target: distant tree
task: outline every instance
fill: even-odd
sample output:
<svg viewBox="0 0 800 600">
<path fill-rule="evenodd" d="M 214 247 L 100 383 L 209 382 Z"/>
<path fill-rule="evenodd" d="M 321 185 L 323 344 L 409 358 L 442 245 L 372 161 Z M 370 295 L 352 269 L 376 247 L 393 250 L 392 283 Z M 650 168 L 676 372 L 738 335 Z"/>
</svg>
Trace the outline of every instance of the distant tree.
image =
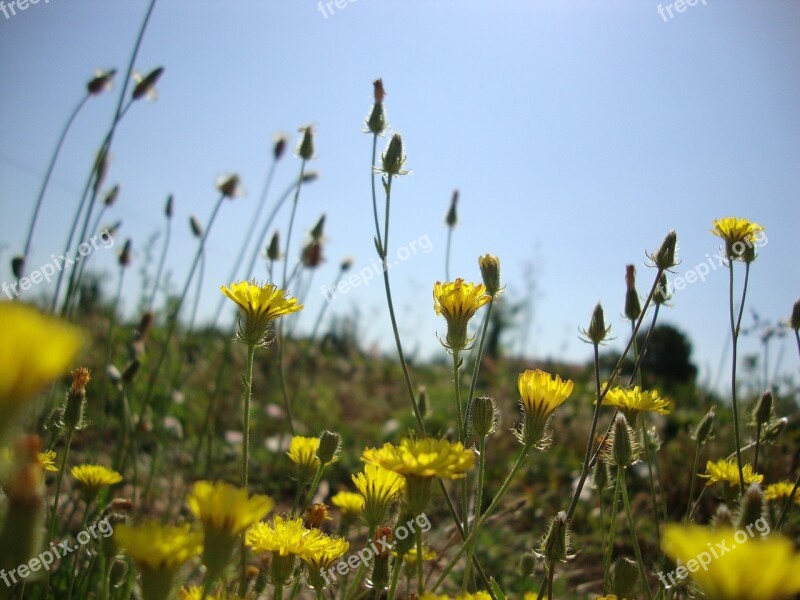
<svg viewBox="0 0 800 600">
<path fill-rule="evenodd" d="M 655 378 L 659 380 L 667 387 L 694 383 L 697 373 L 697 367 L 691 362 L 692 346 L 690 341 L 686 335 L 676 328 L 670 325 L 658 325 L 654 330 L 652 334 L 642 361 L 641 367 L 646 378 Z M 643 345 L 647 333 L 640 333 L 638 340 L 639 348 Z"/>
</svg>

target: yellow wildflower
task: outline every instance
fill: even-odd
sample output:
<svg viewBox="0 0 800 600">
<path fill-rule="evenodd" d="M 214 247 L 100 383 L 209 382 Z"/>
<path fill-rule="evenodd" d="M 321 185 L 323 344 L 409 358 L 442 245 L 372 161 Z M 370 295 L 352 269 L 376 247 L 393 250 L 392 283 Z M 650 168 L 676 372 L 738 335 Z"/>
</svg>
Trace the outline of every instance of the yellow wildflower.
<svg viewBox="0 0 800 600">
<path fill-rule="evenodd" d="M 455 281 L 443 283 L 437 281 L 433 289 L 434 308 L 437 315 L 445 317 L 448 327 L 445 346 L 455 351 L 462 351 L 471 341 L 467 333 L 467 325 L 469 321 L 479 308 L 488 303 L 491 299 L 484 284 L 469 283 L 458 277 Z"/>
<path fill-rule="evenodd" d="M 304 305 L 299 304 L 295 298 L 290 298 L 285 291 L 272 284 L 259 285 L 254 281 L 244 281 L 231 284 L 230 288 L 226 286 L 221 286 L 221 292 L 238 305 L 240 310 L 238 337 L 244 344 L 263 345 L 266 341 L 271 322 L 276 318 L 302 310 Z"/>
</svg>

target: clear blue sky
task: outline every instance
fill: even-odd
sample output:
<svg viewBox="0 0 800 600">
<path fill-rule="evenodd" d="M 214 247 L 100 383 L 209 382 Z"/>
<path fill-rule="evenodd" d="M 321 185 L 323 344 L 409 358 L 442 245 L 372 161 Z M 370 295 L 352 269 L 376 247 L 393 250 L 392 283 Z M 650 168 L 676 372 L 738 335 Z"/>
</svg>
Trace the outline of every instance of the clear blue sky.
<svg viewBox="0 0 800 600">
<path fill-rule="evenodd" d="M 332 279 L 343 256 L 354 256 L 357 269 L 369 266 L 375 254 L 369 188 L 370 137 L 360 132 L 371 105 L 372 79 L 384 78 L 390 126 L 404 135 L 411 175 L 397 182 L 393 198 L 391 246 L 395 249 L 427 235 L 434 250 L 411 257 L 391 271 L 405 346 L 428 355 L 440 352 L 434 334 L 445 329 L 432 310 L 431 285 L 444 277 L 445 217 L 452 190 L 460 189 L 459 222 L 453 241 L 452 275 L 478 280 L 477 256 L 488 251 L 501 256 L 509 299 L 520 301 L 526 263 L 535 269 L 535 319 L 526 352 L 533 356 L 587 360 L 591 350 L 576 338 L 599 300 L 621 344 L 628 326 L 621 320 L 625 264 L 637 263 L 642 294 L 652 274 L 642 263 L 671 227 L 678 231 L 681 274 L 706 260 L 720 245 L 708 231 L 715 217 L 743 216 L 767 226 L 768 241 L 753 269 L 749 304 L 768 320 L 786 319 L 800 292 L 798 249 L 800 170 L 800 2 L 708 0 L 661 17 L 656 1 L 443 2 L 356 0 L 323 15 L 315 0 L 267 1 L 159 0 L 137 62 L 139 70 L 165 66 L 157 102 L 136 104 L 117 130 L 107 184 L 120 183 L 123 191 L 108 220 L 123 219 L 120 241 L 131 235 L 137 253 L 125 289 L 128 312 L 136 306 L 145 241 L 161 228 L 165 195 L 174 192 L 177 205 L 170 268 L 177 286 L 182 284 L 196 243 L 186 224 L 190 213 L 206 222 L 217 196 L 212 183 L 220 172 L 238 171 L 249 194 L 225 205 L 210 235 L 202 312 L 211 313 L 262 188 L 274 132 L 287 132 L 296 144 L 298 126 L 315 123 L 319 180 L 301 193 L 293 252 L 321 213 L 327 214 L 327 262 L 316 277 L 304 321 L 311 324 L 323 300 L 318 287 Z M 0 12 L 0 280 L 10 281 L 9 258 L 21 249 L 39 183 L 59 131 L 96 67 L 123 70 L 147 4 L 146 0 L 43 0 L 7 19 Z M 60 253 L 83 180 L 111 118 L 121 82 L 113 93 L 90 100 L 68 139 L 45 202 L 29 269 Z M 695 346 L 695 359 L 706 376 L 717 368 L 727 337 L 727 273 L 719 268 L 677 294 L 663 319 L 688 332 Z M 377 280 L 333 300 L 329 313 L 341 315 L 360 309 L 365 340 L 387 350 L 392 348 L 382 288 Z M 300 168 L 298 159 L 287 156 L 279 167 L 274 192 L 284 190 Z M 92 264 L 108 273 L 109 294 L 116 276 L 113 251 L 100 251 Z M 798 374 L 796 349 L 784 340 L 783 371 Z M 285 235 L 288 211 L 276 222 Z M 757 350 L 757 342 L 745 340 L 745 352 Z M 263 262 L 254 276 L 264 278 Z"/>
</svg>

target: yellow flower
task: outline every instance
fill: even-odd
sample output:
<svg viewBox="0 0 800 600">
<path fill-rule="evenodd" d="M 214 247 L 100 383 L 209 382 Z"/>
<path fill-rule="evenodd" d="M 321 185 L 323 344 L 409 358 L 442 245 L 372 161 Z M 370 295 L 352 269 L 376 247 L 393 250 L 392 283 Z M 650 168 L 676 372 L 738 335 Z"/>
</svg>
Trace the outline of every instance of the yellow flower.
<svg viewBox="0 0 800 600">
<path fill-rule="evenodd" d="M 246 532 L 246 543 L 258 554 L 269 552 L 282 556 L 299 556 L 303 554 L 309 545 L 315 543 L 322 534 L 319 530 L 306 529 L 303 525 L 303 519 L 299 517 L 294 519 L 286 519 L 279 515 L 275 515 L 271 523 L 260 522 L 255 524 Z"/>
<path fill-rule="evenodd" d="M 792 491 L 794 488 L 794 484 L 787 481 L 782 481 L 780 482 L 774 483 L 767 486 L 764 491 L 764 499 L 768 501 L 773 500 L 784 500 L 790 496 Z M 800 504 L 800 494 L 796 493 L 794 497 L 794 501 Z"/>
<path fill-rule="evenodd" d="M 574 385 L 572 380 L 562 380 L 560 376 L 553 376 L 543 370 L 525 370 L 518 377 L 518 387 L 521 397 L 521 403 L 524 410 L 524 422 L 521 428 L 517 433 L 519 440 L 524 444 L 531 447 L 538 445 L 542 448 L 547 446 L 549 439 L 545 436 L 548 420 L 553 411 L 563 403 L 572 393 Z"/>
<path fill-rule="evenodd" d="M 275 507 L 274 499 L 266 495 L 255 495 L 248 497 L 247 491 L 227 483 L 221 482 L 198 481 L 194 485 L 191 493 L 187 500 L 187 505 L 192 514 L 200 520 L 206 530 L 214 530 L 227 532 L 232 535 L 238 535 L 248 527 L 261 519 Z"/>
<path fill-rule="evenodd" d="M 96 465 L 86 464 L 84 465 L 74 466 L 71 470 L 72 476 L 84 487 L 87 497 L 92 498 L 97 494 L 102 487 L 114 485 L 122 481 L 122 475 L 118 472 L 101 465 Z"/>
<path fill-rule="evenodd" d="M 170 597 L 173 581 L 180 567 L 201 553 L 203 533 L 196 531 L 192 531 L 189 525 L 173 526 L 163 525 L 153 520 L 134 526 L 118 524 L 114 533 L 114 538 L 117 543 L 137 565 L 141 576 L 142 595 L 145 600 L 164 599 Z"/>
<path fill-rule="evenodd" d="M 413 547 L 404 554 L 404 564 L 413 568 L 416 564 L 417 556 L 417 551 L 416 547 Z M 437 553 L 428 546 L 423 545 L 422 554 L 423 558 L 423 562 L 432 560 L 437 557 Z M 393 550 L 392 554 L 397 555 Z"/>
<path fill-rule="evenodd" d="M 291 441 L 289 449 L 287 453 L 290 460 L 297 466 L 298 476 L 302 482 L 314 476 L 320 465 L 320 462 L 316 455 L 320 442 L 320 438 L 315 438 L 300 436 L 294 436 Z"/>
<path fill-rule="evenodd" d="M 305 551 L 299 555 L 301 559 L 308 567 L 307 574 L 310 585 L 315 589 L 321 589 L 325 584 L 321 575 L 321 571 L 326 571 L 340 558 L 346 553 L 350 546 L 349 542 L 345 539 L 329 536 L 321 532 L 313 543 L 306 546 Z"/>
<path fill-rule="evenodd" d="M 718 461 L 707 461 L 706 474 L 698 474 L 702 477 L 708 479 L 707 486 L 720 482 L 726 483 L 732 486 L 739 486 L 740 481 L 738 465 L 735 459 L 727 460 L 723 459 Z M 745 463 L 742 468 L 745 485 L 748 486 L 753 483 L 762 483 L 764 475 L 753 473 L 751 465 Z"/>
<path fill-rule="evenodd" d="M 443 439 L 426 438 L 418 439 L 405 438 L 398 447 L 387 442 L 381 449 L 369 448 L 364 451 L 362 458 L 365 462 L 376 464 L 402 475 L 426 478 L 438 477 L 448 479 L 459 479 L 465 477 L 466 471 L 473 468 L 475 463 L 475 456 L 473 451 L 466 449 L 460 442 L 452 443 Z"/>
<path fill-rule="evenodd" d="M 352 480 L 359 491 L 365 519 L 371 531 L 377 526 L 385 522 L 388 510 L 392 502 L 396 500 L 405 490 L 405 480 L 402 475 L 375 464 L 366 464 L 363 472 L 352 475 Z"/>
<path fill-rule="evenodd" d="M 358 493 L 342 491 L 334 495 L 331 499 L 331 504 L 339 508 L 345 517 L 354 517 L 360 515 L 364 506 L 364 496 Z"/>
<path fill-rule="evenodd" d="M 650 391 L 641 390 L 637 385 L 631 389 L 627 389 L 617 386 L 608 391 L 602 403 L 603 405 L 614 406 L 619 408 L 626 413 L 626 416 L 631 423 L 635 423 L 635 419 L 639 413 L 651 412 L 663 415 L 669 414 L 671 409 L 669 400 L 665 398 L 660 397 L 658 392 L 654 390 Z"/>
<path fill-rule="evenodd" d="M 487 293 L 485 285 L 465 282 L 460 277 L 452 282 L 441 283 L 437 281 L 433 289 L 434 308 L 437 315 L 445 317 L 448 327 L 445 346 L 455 351 L 463 350 L 472 340 L 468 338 L 467 329 L 468 322 L 480 307 L 486 304 L 492 299 Z"/>
<path fill-rule="evenodd" d="M 681 525 L 673 524 L 666 527 L 662 543 L 665 553 L 671 558 L 683 564 L 674 571 L 677 576 L 682 569 L 684 575 L 688 574 L 707 597 L 714 600 L 779 600 L 792 597 L 800 590 L 800 556 L 795 551 L 792 542 L 776 534 L 763 537 L 749 535 L 743 530 L 735 532 L 731 529 L 712 530 L 699 526 L 690 526 L 685 529 Z"/>
<path fill-rule="evenodd" d="M 271 321 L 279 317 L 303 310 L 303 305 L 299 304 L 295 298 L 290 298 L 285 291 L 272 284 L 259 285 L 254 281 L 244 281 L 231 284 L 230 288 L 221 285 L 221 292 L 238 305 L 240 309 L 239 330 L 239 340 L 246 344 L 263 345 L 266 341 Z"/>
<path fill-rule="evenodd" d="M 479 591 L 474 593 L 465 593 L 459 594 L 455 596 L 455 600 L 491 600 L 491 595 L 487 592 L 483 591 Z"/>
<path fill-rule="evenodd" d="M 32 307 L 16 302 L 0 302 L 0 329 L 3 333 L 3 342 L 0 346 L 0 391 L 0 439 L 7 426 L 11 426 L 26 400 L 49 382 L 64 374 L 80 348 L 83 339 L 79 330 L 53 318 L 45 316 Z"/>
<path fill-rule="evenodd" d="M 758 240 L 758 234 L 764 230 L 764 227 L 755 223 L 742 218 L 728 217 L 714 220 L 713 224 L 714 228 L 711 232 L 724 240 L 726 247 L 726 256 L 730 259 L 746 259 L 750 256 L 755 257 L 754 250 L 754 245 Z"/>
<path fill-rule="evenodd" d="M 44 471 L 55 472 L 59 471 L 55 465 L 56 455 L 56 451 L 47 451 L 38 453 L 37 458 L 40 465 Z"/>
<path fill-rule="evenodd" d="M 179 600 L 203 600 L 203 598 L 206 600 L 239 600 L 242 598 L 235 594 L 229 594 L 223 590 L 218 593 L 209 593 L 204 597 L 203 594 L 203 590 L 201 587 L 195 586 L 188 588 L 184 587 L 180 589 L 177 596 Z"/>
</svg>

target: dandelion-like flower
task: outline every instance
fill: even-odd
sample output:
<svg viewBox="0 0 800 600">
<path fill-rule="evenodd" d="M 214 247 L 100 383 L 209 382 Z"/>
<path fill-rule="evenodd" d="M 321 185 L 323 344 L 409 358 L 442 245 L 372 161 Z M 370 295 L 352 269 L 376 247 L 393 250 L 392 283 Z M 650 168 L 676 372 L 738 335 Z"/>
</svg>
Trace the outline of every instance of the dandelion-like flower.
<svg viewBox="0 0 800 600">
<path fill-rule="evenodd" d="M 56 455 L 56 451 L 47 451 L 38 453 L 37 458 L 38 463 L 44 471 L 52 472 L 56 472 L 59 470 L 55 465 Z"/>
<path fill-rule="evenodd" d="M 241 596 L 234 594 L 230 594 L 222 590 L 217 593 L 209 593 L 204 596 L 202 587 L 195 586 L 187 588 L 185 587 L 180 589 L 177 596 L 178 600 L 241 600 Z"/>
<path fill-rule="evenodd" d="M 381 449 L 367 448 L 361 458 L 366 462 L 378 465 L 399 474 L 427 478 L 462 479 L 475 464 L 475 453 L 467 449 L 459 442 L 452 443 L 447 440 L 427 437 L 419 439 L 404 438 L 399 446 L 387 442 Z"/>
<path fill-rule="evenodd" d="M 242 185 L 238 174 L 234 173 L 220 175 L 215 182 L 215 186 L 220 193 L 225 197 L 232 200 L 233 198 L 245 195 L 245 191 Z"/>
<path fill-rule="evenodd" d="M 254 550 L 257 554 L 272 553 L 271 566 L 271 573 L 275 582 L 283 583 L 291 576 L 294 566 L 296 557 L 304 555 L 319 539 L 322 534 L 319 530 L 308 529 L 304 527 L 302 518 L 286 519 L 277 514 L 270 523 L 258 522 L 247 531 L 246 538 L 246 544 Z"/>
<path fill-rule="evenodd" d="M 724 240 L 725 244 L 726 257 L 730 260 L 745 260 L 750 256 L 755 257 L 754 250 L 754 245 L 758 240 L 758 234 L 766 229 L 762 226 L 743 218 L 725 217 L 714 221 L 711 232 Z"/>
<path fill-rule="evenodd" d="M 365 500 L 363 494 L 351 492 L 343 491 L 331 496 L 331 504 L 336 507 L 341 511 L 344 518 L 351 518 L 358 517 L 361 513 L 365 504 Z"/>
<path fill-rule="evenodd" d="M 553 411 L 561 405 L 572 393 L 574 385 L 572 380 L 562 380 L 559 375 L 554 376 L 544 371 L 538 369 L 525 371 L 518 376 L 518 386 L 525 420 L 516 434 L 520 442 L 529 447 L 538 446 L 545 449 L 549 443 L 549 438 L 546 434 L 547 424 Z"/>
<path fill-rule="evenodd" d="M 326 571 L 348 551 L 350 545 L 347 540 L 322 533 L 315 540 L 313 544 L 308 545 L 300 557 L 307 566 L 306 574 L 309 585 L 314 589 L 321 589 L 327 585 L 322 576 L 322 572 Z"/>
<path fill-rule="evenodd" d="M 718 461 L 708 461 L 706 467 L 706 473 L 698 475 L 708 479 L 706 486 L 719 482 L 738 487 L 740 483 L 738 466 L 735 460 L 727 460 L 723 459 Z M 762 483 L 765 476 L 753 472 L 751 464 L 744 464 L 742 470 L 744 479 L 744 483 L 748 486 L 753 483 Z"/>
<path fill-rule="evenodd" d="M 295 298 L 290 298 L 285 291 L 272 284 L 259 285 L 254 281 L 241 281 L 233 284 L 229 287 L 221 286 L 221 292 L 238 305 L 240 310 L 238 333 L 239 340 L 248 345 L 262 345 L 266 343 L 271 322 L 279 317 L 299 311 L 303 309 L 303 305 L 299 304 Z"/>
<path fill-rule="evenodd" d="M 155 86 L 162 75 L 164 71 L 164 67 L 157 67 L 146 75 L 136 72 L 132 74 L 135 84 L 132 94 L 132 99 L 137 100 L 143 98 L 152 101 L 158 98 L 157 90 Z"/>
<path fill-rule="evenodd" d="M 119 524 L 114 533 L 114 540 L 136 564 L 141 575 L 142 596 L 146 600 L 162 600 L 170 597 L 175 576 L 183 565 L 201 553 L 203 533 L 197 531 L 193 531 L 189 525 L 174 526 L 164 525 L 154 521 L 149 521 L 138 525 Z"/>
<path fill-rule="evenodd" d="M 690 570 L 690 576 L 707 598 L 715 600 L 780 600 L 790 598 L 800 591 L 800 558 L 791 541 L 777 534 L 766 537 L 748 537 L 744 543 L 739 538 L 742 531 L 725 528 L 714 530 L 700 526 L 690 526 L 686 528 L 676 524 L 666 526 L 662 540 L 664 552 L 672 559 L 686 565 L 698 557 L 715 554 L 713 559 L 701 569 Z"/>
<path fill-rule="evenodd" d="M 287 454 L 289 458 L 296 466 L 299 480 L 305 481 L 313 477 L 320 465 L 320 461 L 317 455 L 321 439 L 301 436 L 294 436 L 291 441 Z"/>
<path fill-rule="evenodd" d="M 636 386 L 631 389 L 626 389 L 618 386 L 609 390 L 602 402 L 603 405 L 619 407 L 625 414 L 627 418 L 631 423 L 635 423 L 635 419 L 639 414 L 651 412 L 661 415 L 669 414 L 671 407 L 671 402 L 666 398 L 662 398 L 656 390 L 647 391 L 643 390 Z"/>
<path fill-rule="evenodd" d="M 794 483 L 787 481 L 780 481 L 766 486 L 764 490 L 764 500 L 768 501 L 775 500 L 784 500 L 790 496 L 794 487 Z M 794 500 L 796 503 L 800 503 L 800 494 L 795 493 Z"/>
<path fill-rule="evenodd" d="M 377 464 L 367 463 L 363 472 L 353 475 L 352 480 L 361 495 L 353 494 L 360 497 L 364 516 L 371 531 L 375 527 L 385 522 L 390 506 L 405 491 L 405 480 L 403 476 L 392 470 L 387 469 Z"/>
<path fill-rule="evenodd" d="M 122 475 L 118 472 L 101 465 L 84 464 L 75 466 L 71 469 L 71 474 L 83 487 L 88 499 L 93 499 L 103 487 L 114 485 L 122 481 Z"/>
<path fill-rule="evenodd" d="M 11 426 L 26 400 L 47 384 L 63 374 L 76 355 L 81 345 L 82 337 L 79 330 L 60 321 L 43 315 L 33 308 L 18 302 L 0 302 L 0 329 L 3 333 L 4 340 L 0 348 L 0 412 L 3 416 L 0 422 L 0 439 L 7 427 Z"/>
<path fill-rule="evenodd" d="M 467 282 L 459 278 L 452 282 L 436 282 L 433 292 L 434 302 L 434 309 L 437 315 L 446 317 L 448 329 L 444 345 L 454 351 L 460 351 L 466 348 L 472 341 L 467 335 L 467 324 L 479 308 L 488 303 L 491 299 L 484 284 L 476 284 Z"/>
</svg>

